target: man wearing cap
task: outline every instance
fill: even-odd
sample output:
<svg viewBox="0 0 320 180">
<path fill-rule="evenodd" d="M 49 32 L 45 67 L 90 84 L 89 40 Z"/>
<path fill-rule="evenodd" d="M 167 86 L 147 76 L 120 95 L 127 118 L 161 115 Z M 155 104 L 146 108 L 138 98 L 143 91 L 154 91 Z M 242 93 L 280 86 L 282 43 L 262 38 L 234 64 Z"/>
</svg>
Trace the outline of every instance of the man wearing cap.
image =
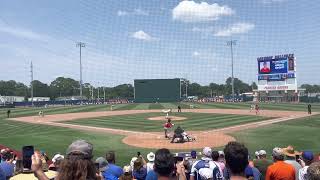
<svg viewBox="0 0 320 180">
<path fill-rule="evenodd" d="M 299 180 L 308 180 L 307 175 L 307 171 L 310 165 L 312 164 L 314 157 L 313 153 L 310 151 L 303 151 L 302 154 L 302 159 L 299 160 L 300 163 L 302 167 L 299 171 Z"/>
<path fill-rule="evenodd" d="M 294 150 L 293 146 L 289 145 L 287 148 L 283 148 L 283 152 L 286 157 L 286 160 L 284 162 L 292 165 L 295 169 L 295 174 L 296 172 L 295 179 L 298 180 L 299 178 L 299 170 L 303 167 L 297 162 L 296 157 L 296 156 L 300 156 L 301 154 L 301 153 Z"/>
<path fill-rule="evenodd" d="M 267 154 L 265 150 L 262 150 L 258 151 L 258 159 L 256 159 L 253 161 L 254 165 L 254 167 L 256 167 L 260 172 L 262 176 L 262 179 L 265 179 L 265 177 L 268 166 L 272 165 L 273 163 L 272 161 L 267 159 Z"/>
<path fill-rule="evenodd" d="M 284 156 L 283 149 L 277 147 L 273 149 L 272 155 L 274 163 L 267 168 L 267 170 L 265 180 L 295 180 L 295 170 L 293 166 L 289 164 L 284 162 Z"/>
<path fill-rule="evenodd" d="M 204 147 L 202 155 L 204 156 L 201 159 L 201 160 L 195 162 L 192 167 L 191 169 L 190 176 L 190 180 L 201 179 L 214 179 L 218 178 L 215 176 L 217 176 L 221 177 L 223 173 L 222 172 L 218 165 L 215 163 L 213 161 L 211 157 L 212 153 L 212 149 L 208 147 Z M 214 170 L 218 168 L 218 172 L 214 175 Z"/>
<path fill-rule="evenodd" d="M 313 163 L 312 163 L 309 167 L 307 171 L 307 176 L 308 180 L 319 180 L 320 178 L 320 162 L 315 162 Z"/>
<path fill-rule="evenodd" d="M 52 162 L 54 163 L 50 164 L 51 165 L 47 168 L 50 168 L 48 169 L 54 171 L 58 171 L 58 170 L 60 166 L 60 163 L 64 160 L 64 156 L 58 153 L 59 154 L 54 155 L 53 159 L 52 157 Z"/>
<path fill-rule="evenodd" d="M 101 173 L 104 174 L 102 173 L 106 171 L 108 167 L 108 163 L 106 159 L 103 157 L 98 157 L 95 161 L 96 164 L 98 164 L 98 168 Z"/>
</svg>

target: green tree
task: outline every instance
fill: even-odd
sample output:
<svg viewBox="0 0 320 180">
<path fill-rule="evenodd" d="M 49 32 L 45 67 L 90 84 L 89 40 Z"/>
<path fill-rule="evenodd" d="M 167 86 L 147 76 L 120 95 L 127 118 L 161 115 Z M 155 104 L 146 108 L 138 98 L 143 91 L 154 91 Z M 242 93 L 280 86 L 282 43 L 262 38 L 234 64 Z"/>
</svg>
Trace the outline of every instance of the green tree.
<svg viewBox="0 0 320 180">
<path fill-rule="evenodd" d="M 48 85 L 38 80 L 34 80 L 32 83 L 33 87 L 33 93 L 34 97 L 50 97 L 50 89 Z"/>
<path fill-rule="evenodd" d="M 79 82 L 71 78 L 59 77 L 52 81 L 50 85 L 51 92 L 51 96 L 52 98 L 70 96 L 78 96 L 79 94 Z"/>
</svg>

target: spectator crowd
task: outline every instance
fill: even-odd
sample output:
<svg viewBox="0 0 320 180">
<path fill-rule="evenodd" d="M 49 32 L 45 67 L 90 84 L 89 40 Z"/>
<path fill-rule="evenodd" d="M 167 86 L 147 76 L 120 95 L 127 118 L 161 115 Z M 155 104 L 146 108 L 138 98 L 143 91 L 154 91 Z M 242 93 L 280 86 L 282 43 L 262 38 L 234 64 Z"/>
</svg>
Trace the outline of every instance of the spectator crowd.
<svg viewBox="0 0 320 180">
<path fill-rule="evenodd" d="M 214 180 L 299 180 L 320 180 L 320 161 L 319 156 L 315 156 L 312 151 L 306 151 L 298 152 L 291 146 L 284 148 L 274 147 L 270 158 L 265 150 L 255 151 L 255 158 L 250 158 L 248 150 L 243 144 L 236 142 L 229 142 L 222 151 L 213 150 L 209 147 L 204 147 L 202 152 L 191 151 L 182 155 L 172 153 L 167 149 L 159 149 L 155 153 L 151 152 L 146 155 L 146 159 L 139 153 L 134 157 L 123 167 L 117 166 L 116 156 L 116 152 L 112 151 L 106 152 L 105 156 L 93 159 L 93 145 L 85 140 L 75 140 L 67 149 L 65 155 L 57 154 L 51 159 L 43 152 L 35 151 L 31 158 L 32 162 L 30 171 L 33 173 L 29 176 L 35 177 L 40 180 L 47 180 L 51 179 L 60 180 L 143 180 Z M 21 161 L 10 149 L 1 149 L 0 180 L 14 178 L 25 170 L 18 162 Z M 50 177 L 47 172 L 51 172 Z"/>
</svg>

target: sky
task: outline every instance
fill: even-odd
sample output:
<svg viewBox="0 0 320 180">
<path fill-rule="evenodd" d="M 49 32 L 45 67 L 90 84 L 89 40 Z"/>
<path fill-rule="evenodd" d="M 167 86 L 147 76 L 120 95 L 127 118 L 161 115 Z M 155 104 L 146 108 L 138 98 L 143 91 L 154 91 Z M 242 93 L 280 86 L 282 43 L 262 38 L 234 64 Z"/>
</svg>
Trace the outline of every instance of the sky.
<svg viewBox="0 0 320 180">
<path fill-rule="evenodd" d="M 315 1 L 299 0 L 208 0 L 204 1 L 152 0 L 67 0 L 30 0 L 26 1 L 12 0 L 2 0 L 0 4 L 0 80 L 14 80 L 28 84 L 30 80 L 30 62 L 33 62 L 34 79 L 49 83 L 59 76 L 69 77 L 79 80 L 79 48 L 75 44 L 80 41 L 86 44 L 82 49 L 83 81 L 96 85 L 105 86 L 113 86 L 124 83 L 133 83 L 133 79 L 166 78 L 186 78 L 194 82 L 206 85 L 212 82 L 219 83 L 224 83 L 226 78 L 231 76 L 231 53 L 227 41 L 236 40 L 234 47 L 234 76 L 248 83 L 257 81 L 257 57 L 294 53 L 297 59 L 297 74 L 298 84 L 320 84 L 320 64 L 318 52 L 320 48 L 320 25 L 318 21 L 320 17 L 320 4 Z"/>
</svg>

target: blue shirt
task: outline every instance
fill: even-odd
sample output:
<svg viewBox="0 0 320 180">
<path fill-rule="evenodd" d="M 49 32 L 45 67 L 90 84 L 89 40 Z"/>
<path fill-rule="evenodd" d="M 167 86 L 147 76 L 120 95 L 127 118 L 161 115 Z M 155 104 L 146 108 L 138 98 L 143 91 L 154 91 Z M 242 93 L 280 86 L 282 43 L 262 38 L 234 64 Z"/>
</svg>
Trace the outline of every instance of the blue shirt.
<svg viewBox="0 0 320 180">
<path fill-rule="evenodd" d="M 13 176 L 14 170 L 14 165 L 6 162 L 2 162 L 1 164 L 0 162 L 0 167 L 3 171 L 6 177 L 10 177 Z"/>
<path fill-rule="evenodd" d="M 147 175 L 147 169 L 143 167 L 138 170 L 134 170 L 133 173 L 133 177 L 138 180 L 145 180 Z"/>
<path fill-rule="evenodd" d="M 104 176 L 105 180 L 118 180 L 118 179 L 123 173 L 123 169 L 120 167 L 113 164 L 108 164 L 108 166 L 107 170 L 103 173 L 103 178 Z"/>
<path fill-rule="evenodd" d="M 146 178 L 146 180 L 158 180 L 158 176 L 155 171 L 152 170 L 148 172 Z"/>
<path fill-rule="evenodd" d="M 6 180 L 6 177 L 4 172 L 0 167 L 0 180 Z"/>
</svg>

